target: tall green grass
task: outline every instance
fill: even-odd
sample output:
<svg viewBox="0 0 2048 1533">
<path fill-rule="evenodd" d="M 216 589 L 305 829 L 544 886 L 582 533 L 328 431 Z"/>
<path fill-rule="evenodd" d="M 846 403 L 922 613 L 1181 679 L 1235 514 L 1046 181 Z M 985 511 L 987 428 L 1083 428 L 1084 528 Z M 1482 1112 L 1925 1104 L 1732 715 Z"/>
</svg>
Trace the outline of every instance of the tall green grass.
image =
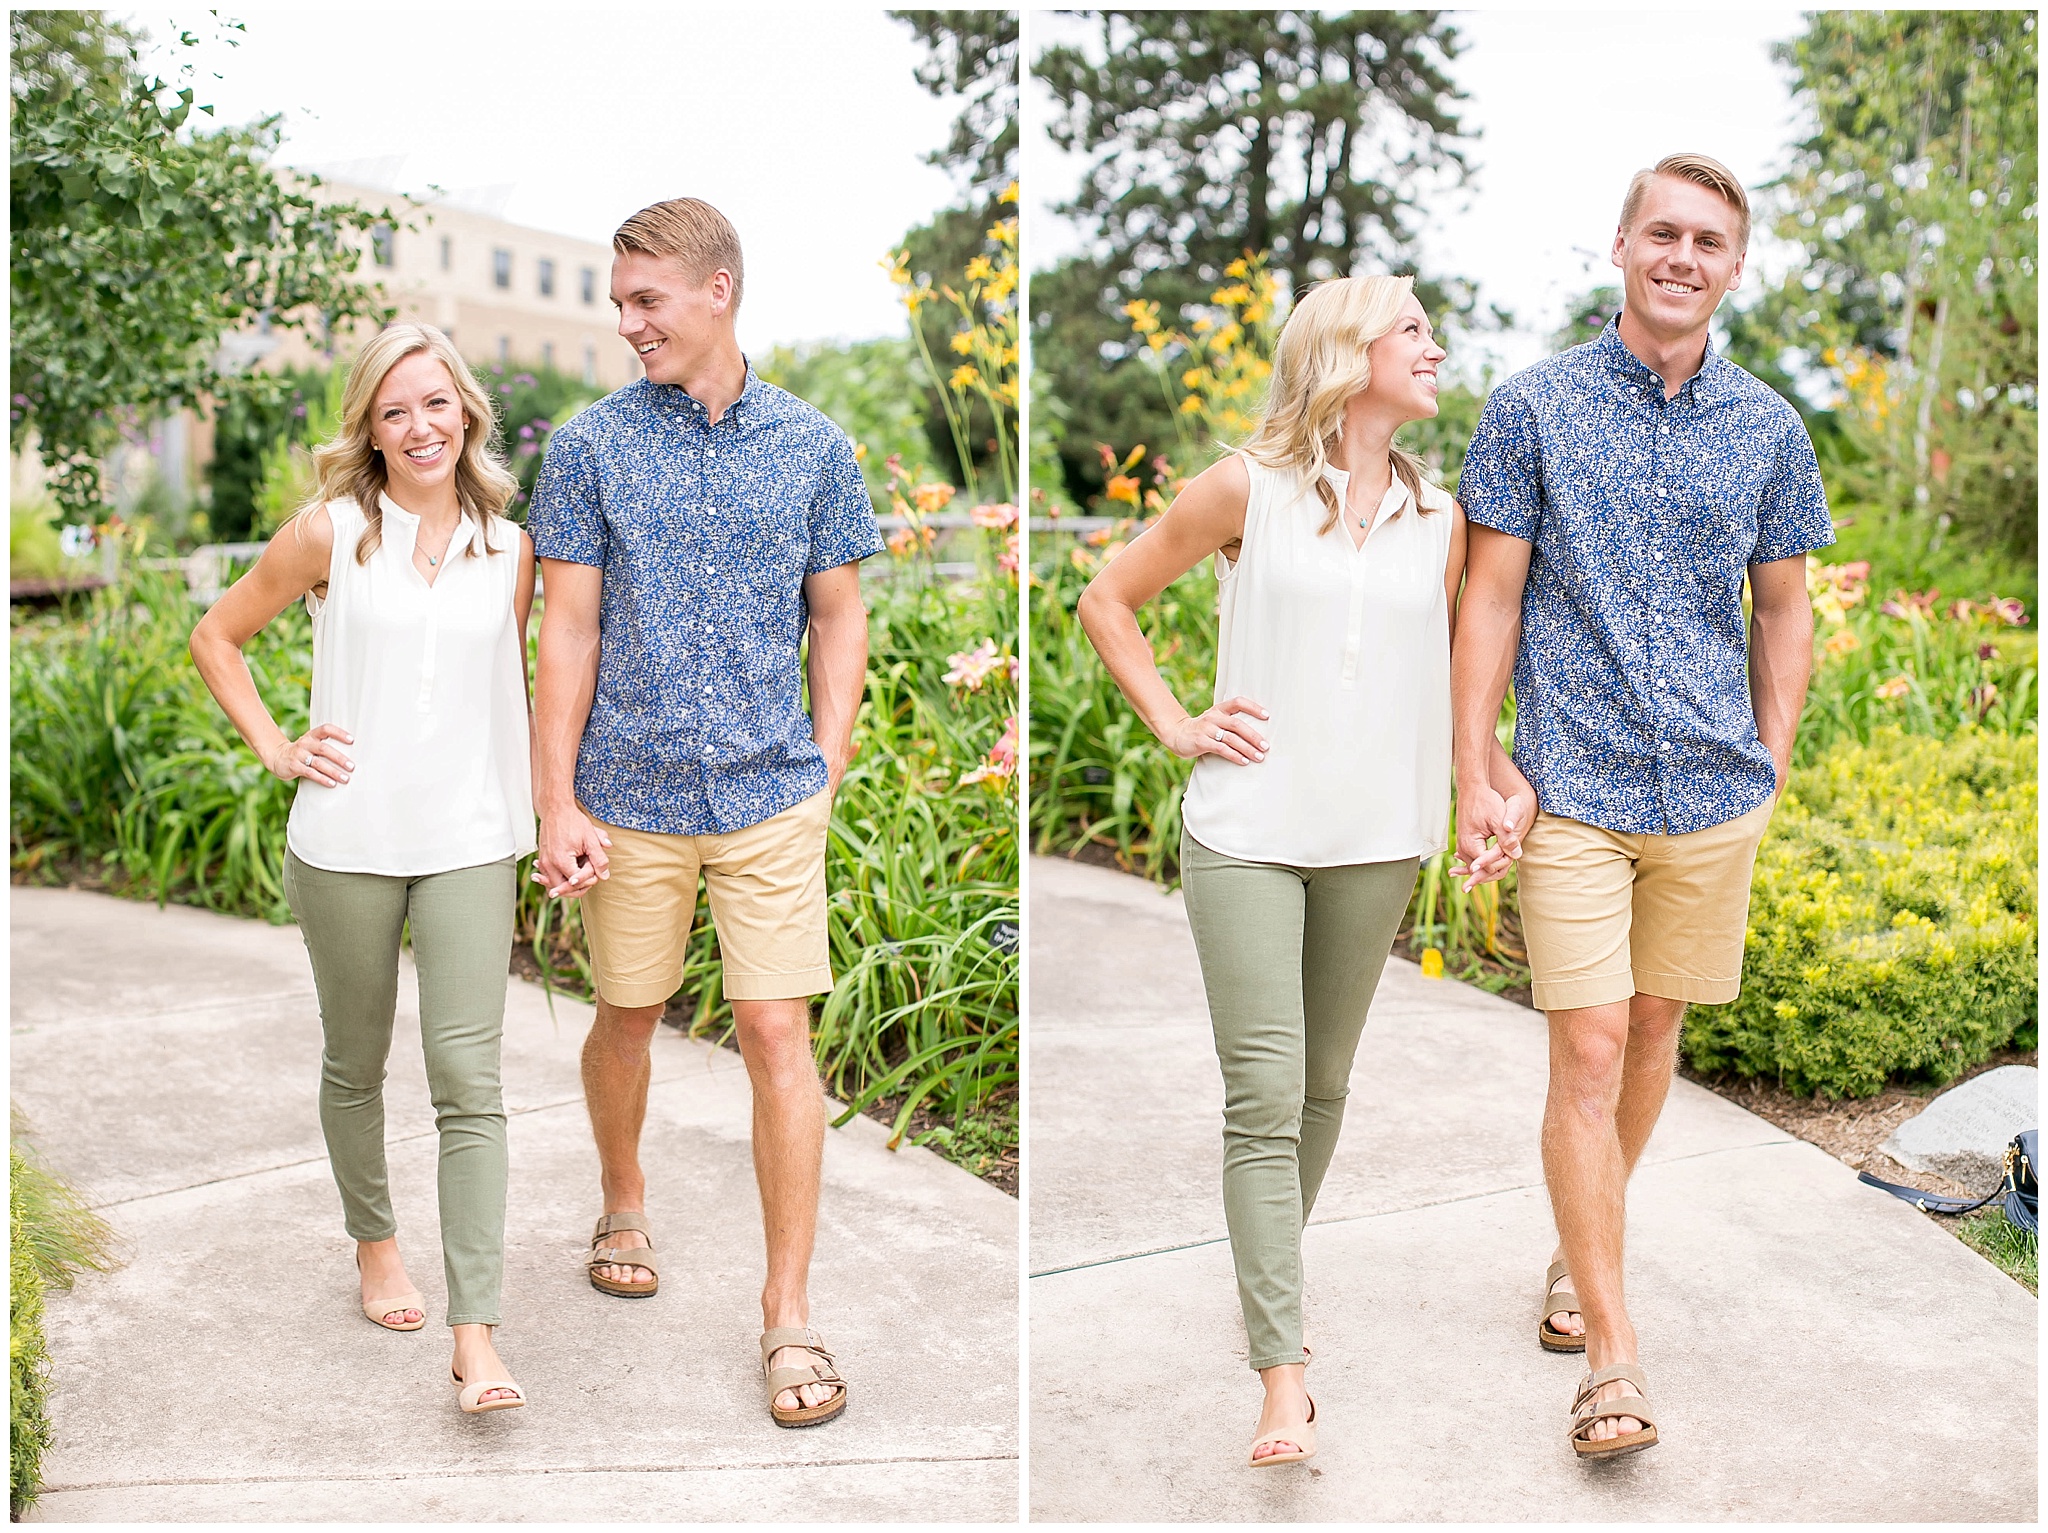
<svg viewBox="0 0 2048 1533">
<path fill-rule="evenodd" d="M 1015 653 L 1016 585 L 1000 565 L 1000 533 L 971 530 L 982 571 L 972 582 L 938 580 L 922 555 L 891 560 L 892 577 L 865 587 L 873 611 L 868 686 L 854 734 L 856 755 L 834 804 L 828 847 L 832 960 L 837 980 L 815 1034 L 820 1067 L 834 1090 L 860 1108 L 891 1100 L 900 1133 L 918 1108 L 958 1121 L 983 1110 L 1015 1084 L 1017 1065 L 1017 807 L 1015 778 L 1000 774 L 962 785 L 996 745 L 1016 707 L 1016 687 L 1005 669 L 974 689 L 947 684 L 950 657 L 988 639 Z M 280 872 L 292 788 L 271 777 L 234 733 L 190 665 L 185 642 L 200 613 L 176 575 L 134 568 L 115 589 L 13 625 L 10 860 L 16 876 L 58 878 L 84 872 L 121 892 L 287 922 Z M 279 724 L 295 734 L 307 727 L 311 622 L 295 604 L 248 646 L 252 674 Z M 552 982 L 588 996 L 589 968 L 577 905 L 547 900 L 520 868 L 519 930 Z M 729 1026 L 717 949 L 707 920 L 693 934 L 684 986 L 700 1032 Z"/>
<path fill-rule="evenodd" d="M 15 1140 L 10 1145 L 10 1511 L 16 1521 L 32 1506 L 41 1487 L 41 1459 L 49 1443 L 48 1360 L 43 1328 L 45 1294 L 51 1289 L 68 1289 L 79 1272 L 112 1267 L 112 1230 L 87 1208 L 72 1189 Z"/>
</svg>

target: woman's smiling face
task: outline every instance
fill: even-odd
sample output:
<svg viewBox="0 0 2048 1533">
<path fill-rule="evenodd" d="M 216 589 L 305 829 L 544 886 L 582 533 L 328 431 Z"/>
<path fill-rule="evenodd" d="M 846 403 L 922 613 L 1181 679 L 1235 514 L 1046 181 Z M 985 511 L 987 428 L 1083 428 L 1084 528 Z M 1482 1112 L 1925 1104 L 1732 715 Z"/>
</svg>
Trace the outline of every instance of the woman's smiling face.
<svg viewBox="0 0 2048 1533">
<path fill-rule="evenodd" d="M 380 385 L 371 411 L 371 442 L 381 453 L 390 490 L 403 503 L 405 491 L 435 489 L 452 479 L 466 439 L 467 424 L 454 382 L 445 364 L 429 351 L 410 353 L 391 368 Z"/>
<path fill-rule="evenodd" d="M 1435 340 L 1429 319 L 1421 303 L 1410 295 L 1395 320 L 1392 330 L 1372 343 L 1367 351 L 1372 376 L 1365 392 L 1366 398 L 1404 421 L 1433 418 L 1438 412 L 1438 366 L 1448 353 Z"/>
</svg>

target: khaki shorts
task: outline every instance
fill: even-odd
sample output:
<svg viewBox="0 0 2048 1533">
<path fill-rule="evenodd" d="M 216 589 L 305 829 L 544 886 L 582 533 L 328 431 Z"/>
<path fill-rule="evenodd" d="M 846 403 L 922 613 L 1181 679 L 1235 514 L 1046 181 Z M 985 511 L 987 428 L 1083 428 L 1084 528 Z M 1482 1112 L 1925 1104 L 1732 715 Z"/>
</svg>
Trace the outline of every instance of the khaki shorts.
<svg viewBox="0 0 2048 1533">
<path fill-rule="evenodd" d="M 1752 868 L 1774 804 L 1768 802 L 1751 812 L 1701 831 L 1677 835 L 1621 833 L 1541 812 L 1525 839 L 1516 877 L 1525 938 L 1533 973 L 1533 1003 L 1541 1011 L 1567 1010 L 1625 1001 L 1637 993 L 1711 1005 L 1732 1002 L 1739 993 Z"/>
<path fill-rule="evenodd" d="M 806 997 L 832 989 L 826 919 L 825 852 L 832 793 L 826 790 L 756 825 L 728 834 L 687 835 L 650 832 L 599 823 L 609 837 L 609 875 L 582 896 L 585 927 L 599 996 L 616 1006 L 634 1008 L 664 1003 L 681 986 L 700 870 L 704 879 L 723 966 L 723 993 L 730 1000 L 761 1000 Z"/>
</svg>

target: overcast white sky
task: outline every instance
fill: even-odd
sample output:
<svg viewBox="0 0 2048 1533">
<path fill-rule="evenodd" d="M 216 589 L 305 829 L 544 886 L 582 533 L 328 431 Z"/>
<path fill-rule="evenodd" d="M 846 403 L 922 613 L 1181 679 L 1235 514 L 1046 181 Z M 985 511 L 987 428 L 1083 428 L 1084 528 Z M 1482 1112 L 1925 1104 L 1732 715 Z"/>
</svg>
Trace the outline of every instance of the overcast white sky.
<svg viewBox="0 0 2048 1533">
<path fill-rule="evenodd" d="M 908 229 L 953 199 L 949 178 L 922 158 L 948 137 L 954 107 L 927 94 L 911 76 L 922 50 L 879 6 L 644 5 L 628 10 L 567 4 L 543 11 L 420 4 L 403 10 L 223 6 L 248 26 L 239 47 L 202 46 L 199 102 L 213 101 L 223 123 L 284 114 L 284 160 L 303 165 L 403 156 L 402 191 L 511 184 L 503 215 L 517 222 L 603 242 L 626 215 L 661 198 L 696 194 L 716 204 L 736 223 L 747 257 L 747 293 L 738 325 L 743 346 L 908 333 L 880 261 Z M 131 11 L 152 38 L 219 34 L 205 9 Z"/>
<path fill-rule="evenodd" d="M 1677 149 L 1714 154 L 1753 187 L 1778 172 L 1794 136 L 1794 112 L 1783 71 L 1769 59 L 1769 45 L 1803 29 L 1794 10 L 1675 11 L 1633 6 L 1623 9 L 1567 12 L 1493 8 L 1453 14 L 1466 45 L 1452 72 L 1468 98 L 1460 110 L 1477 135 L 1466 151 L 1475 172 L 1464 191 L 1445 195 L 1425 223 L 1422 267 L 1476 280 L 1481 300 L 1513 310 L 1519 325 L 1510 335 L 1468 338 L 1452 361 L 1470 366 L 1485 356 L 1511 370 L 1543 355 L 1542 339 L 1561 322 L 1565 302 L 1613 273 L 1606 259 L 1620 199 L 1632 172 Z M 1030 218 L 1025 231 L 1032 268 L 1044 268 L 1082 247 L 1082 233 L 1048 209 L 1071 195 L 1085 161 L 1027 135 Z M 1032 51 L 1061 38 L 1094 35 L 1094 26 L 1041 12 L 1030 17 Z M 1753 244 L 1752 261 L 1767 269 L 1786 259 L 1765 240 Z M 1052 107 L 1049 93 L 1036 90 L 1029 110 L 1042 123 Z"/>
</svg>

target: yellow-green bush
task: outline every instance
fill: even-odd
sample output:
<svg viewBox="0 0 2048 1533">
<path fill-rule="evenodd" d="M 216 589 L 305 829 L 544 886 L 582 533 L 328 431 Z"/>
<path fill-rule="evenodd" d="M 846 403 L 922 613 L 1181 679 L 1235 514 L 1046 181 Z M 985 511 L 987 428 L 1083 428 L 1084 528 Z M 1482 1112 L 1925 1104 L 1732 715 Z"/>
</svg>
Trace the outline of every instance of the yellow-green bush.
<svg viewBox="0 0 2048 1533">
<path fill-rule="evenodd" d="M 1743 994 L 1730 1006 L 1692 1008 L 1684 1034 L 1687 1059 L 1698 1070 L 1771 1078 L 1794 1091 L 1834 1098 L 1872 1095 L 1898 1076 L 1944 1082 L 2008 1043 L 2031 1047 L 2037 1034 L 2036 882 L 2037 740 L 1965 727 L 1945 741 L 1880 729 L 1867 745 L 1847 741 L 1793 775 L 1756 862 L 1745 947 Z"/>
</svg>

